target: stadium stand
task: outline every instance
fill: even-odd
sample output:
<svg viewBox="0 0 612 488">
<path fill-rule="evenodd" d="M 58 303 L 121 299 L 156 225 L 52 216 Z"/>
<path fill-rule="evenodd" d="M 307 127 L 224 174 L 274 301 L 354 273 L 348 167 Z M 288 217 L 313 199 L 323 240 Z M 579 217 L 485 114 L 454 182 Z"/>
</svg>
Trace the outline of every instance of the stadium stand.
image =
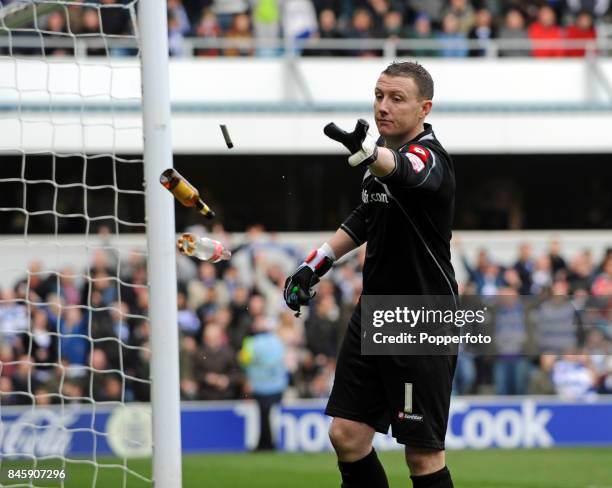
<svg viewBox="0 0 612 488">
<path fill-rule="evenodd" d="M 310 309 L 298 319 L 284 305 L 281 291 L 287 271 L 304 259 L 300 248 L 278 242 L 260 226 L 254 224 L 240 241 L 217 225 L 211 235 L 227 244 L 235 252 L 232 261 L 214 265 L 178 255 L 178 322 L 181 338 L 181 392 L 183 399 L 239 399 L 252 395 L 252 386 L 247 379 L 248 351 L 242 350 L 246 339 L 263 332 L 275 334 L 284 344 L 284 364 L 290 379 L 284 398 L 322 398 L 328 396 L 334 372 L 336 353 L 351 311 L 359 297 L 364 248 L 334 268 L 330 278 L 323 281 Z M 454 252 L 462 258 L 468 277 L 460 283 L 462 293 L 484 300 L 498 294 L 510 299 L 497 307 L 493 325 L 498 335 L 512 330 L 514 341 L 503 340 L 498 344 L 520 344 L 516 349 L 505 347 L 494 355 L 462 354 L 455 381 L 455 393 L 557 394 L 567 398 L 585 398 L 612 390 L 612 249 L 607 249 L 602 260 L 596 263 L 588 250 L 568 256 L 558 241 L 552 241 L 547 252 L 535 256 L 528 241 L 519 247 L 515 262 L 495 262 L 483 248 L 474 261 L 463 255 L 461 242 L 455 243 Z M 125 400 L 148 401 L 148 385 L 128 379 L 149 377 L 146 347 L 150 336 L 146 319 L 148 299 L 146 287 L 116 286 L 116 255 L 97 250 L 90 265 L 91 281 L 74 280 L 75 269 L 66 268 L 46 276 L 37 261 L 31 261 L 29 276 L 2 290 L 0 360 L 8 366 L 3 368 L 0 387 L 6 403 L 21 404 L 32 402 L 32 397 L 18 392 L 33 391 L 36 403 L 56 403 L 63 394 L 65 401 L 108 400 L 119 399 L 122 391 L 120 364 L 127 375 Z M 124 275 L 118 283 L 146 283 L 146 265 L 137 253 L 119 267 Z M 554 313 L 555 336 L 546 335 L 547 314 Z M 560 313 L 567 313 L 565 335 L 559 335 Z M 513 299 L 520 296 L 534 299 L 530 308 Z M 33 369 L 31 391 L 27 383 L 29 367 Z M 25 333 L 31 320 L 32 334 Z"/>
</svg>

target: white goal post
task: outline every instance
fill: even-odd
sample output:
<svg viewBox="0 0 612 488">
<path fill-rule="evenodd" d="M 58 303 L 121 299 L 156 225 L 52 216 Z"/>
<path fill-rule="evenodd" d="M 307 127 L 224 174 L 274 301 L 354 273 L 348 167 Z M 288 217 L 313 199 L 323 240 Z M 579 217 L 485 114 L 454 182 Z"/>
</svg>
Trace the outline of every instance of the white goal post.
<svg viewBox="0 0 612 488">
<path fill-rule="evenodd" d="M 159 183 L 159 176 L 172 162 L 171 123 L 169 85 L 167 24 L 165 0 L 144 0 L 140 6 L 140 16 L 143 99 L 144 159 L 145 168 L 148 259 L 150 291 L 149 311 L 152 330 L 152 351 L 151 370 L 152 376 L 153 436 L 154 440 L 153 463 L 155 486 L 162 488 L 181 487 L 181 447 L 180 422 L 179 353 L 177 323 L 177 308 L 174 224 L 174 208 L 173 201 Z"/>
</svg>

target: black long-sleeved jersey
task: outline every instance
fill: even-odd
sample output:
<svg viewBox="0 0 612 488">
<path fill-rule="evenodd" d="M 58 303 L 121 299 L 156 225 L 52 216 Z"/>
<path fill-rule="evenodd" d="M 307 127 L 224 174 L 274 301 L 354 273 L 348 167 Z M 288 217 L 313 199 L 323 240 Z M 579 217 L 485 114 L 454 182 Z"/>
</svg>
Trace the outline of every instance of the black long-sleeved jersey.
<svg viewBox="0 0 612 488">
<path fill-rule="evenodd" d="M 358 245 L 367 242 L 365 263 L 363 273 L 363 295 L 457 295 L 457 286 L 450 258 L 450 243 L 454 213 L 455 180 L 452 160 L 435 136 L 430 124 L 425 124 L 425 130 L 412 140 L 394 152 L 396 167 L 392 173 L 384 177 L 375 177 L 367 170 L 362 185 L 362 202 L 349 216 L 341 226 Z"/>
</svg>

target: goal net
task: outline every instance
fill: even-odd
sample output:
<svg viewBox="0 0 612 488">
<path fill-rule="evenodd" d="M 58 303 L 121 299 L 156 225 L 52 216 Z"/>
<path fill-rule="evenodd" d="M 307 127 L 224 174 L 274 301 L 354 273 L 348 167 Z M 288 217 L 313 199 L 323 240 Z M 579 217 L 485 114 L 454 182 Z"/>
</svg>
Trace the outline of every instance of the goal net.
<svg viewBox="0 0 612 488">
<path fill-rule="evenodd" d="M 141 51 L 136 1 L 108 0 L 89 3 L 81 1 L 24 1 L 0 2 L 0 364 L 0 487 L 66 486 L 70 487 L 145 486 L 154 483 L 149 459 L 152 453 L 149 294 L 146 229 L 141 100 Z"/>
</svg>

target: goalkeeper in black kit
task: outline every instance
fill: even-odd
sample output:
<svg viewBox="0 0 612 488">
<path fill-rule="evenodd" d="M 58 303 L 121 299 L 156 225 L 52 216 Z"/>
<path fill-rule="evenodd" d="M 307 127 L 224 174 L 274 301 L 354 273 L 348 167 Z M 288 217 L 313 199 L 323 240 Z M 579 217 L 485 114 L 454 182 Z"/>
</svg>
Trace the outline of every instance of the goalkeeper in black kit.
<svg viewBox="0 0 612 488">
<path fill-rule="evenodd" d="M 298 312 L 314 295 L 313 287 L 332 266 L 334 261 L 363 243 L 367 243 L 363 277 L 363 295 L 456 295 L 457 287 L 450 259 L 450 244 L 454 207 L 455 181 L 452 161 L 425 120 L 432 108 L 433 81 L 429 73 L 416 62 L 391 63 L 381 74 L 375 88 L 374 115 L 380 137 L 377 141 L 368 131 L 368 124 L 360 119 L 352 132 L 345 132 L 332 123 L 323 129 L 327 136 L 345 146 L 350 153 L 349 166 L 365 169 L 361 192 L 362 201 L 327 242 L 310 254 L 306 260 L 286 281 L 284 297 L 289 307 Z M 453 484 L 445 460 L 444 444 L 456 356 L 361 356 L 360 329 L 361 312 L 358 304 L 351 318 L 338 358 L 334 384 L 325 413 L 333 417 L 329 434 L 338 458 L 343 488 L 388 488 L 386 474 L 372 445 L 375 432 L 387 433 L 390 425 L 394 437 L 405 446 L 405 456 L 414 488 L 451 488 Z"/>
</svg>

